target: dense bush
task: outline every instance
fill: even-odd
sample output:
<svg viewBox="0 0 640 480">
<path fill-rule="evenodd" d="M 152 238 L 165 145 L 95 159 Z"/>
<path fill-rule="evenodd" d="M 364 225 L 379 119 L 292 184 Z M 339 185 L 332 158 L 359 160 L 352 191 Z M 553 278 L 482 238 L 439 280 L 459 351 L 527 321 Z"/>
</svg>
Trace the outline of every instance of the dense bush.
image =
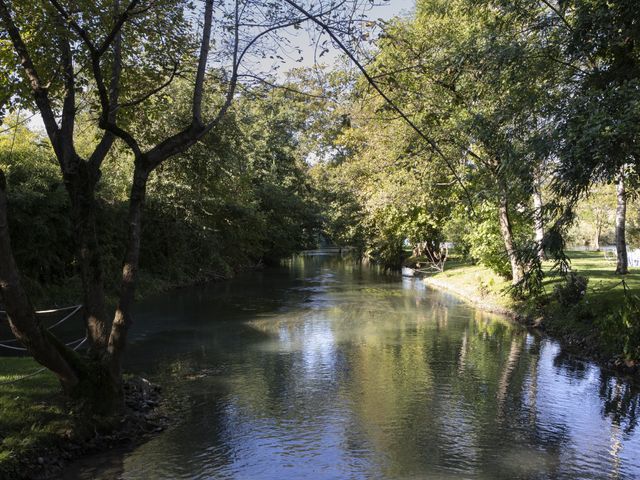
<svg viewBox="0 0 640 480">
<path fill-rule="evenodd" d="M 612 351 L 621 352 L 625 359 L 636 360 L 640 359 L 640 297 L 634 295 L 627 291 L 622 304 L 619 309 L 607 315 L 603 316 L 600 320 L 600 331 L 604 341 L 608 344 Z"/>
<path fill-rule="evenodd" d="M 551 297 L 556 300 L 561 305 L 565 307 L 575 306 L 585 297 L 588 283 L 588 278 L 577 274 L 574 272 L 570 272 L 566 277 L 563 283 L 555 286 Z"/>
<path fill-rule="evenodd" d="M 245 110 L 239 119 L 232 114 L 220 127 L 183 155 L 173 159 L 156 172 L 149 181 L 147 198 L 143 217 L 140 277 L 143 287 L 159 288 L 170 285 L 184 284 L 219 276 L 229 276 L 235 269 L 263 262 L 274 262 L 298 250 L 314 246 L 319 222 L 318 209 L 305 176 L 305 166 L 299 157 L 293 127 L 281 119 L 280 102 L 254 103 L 251 111 Z M 0 168 L 6 173 L 8 188 L 10 232 L 16 259 L 28 289 L 38 303 L 51 289 L 77 288 L 74 244 L 68 196 L 50 145 L 42 136 L 23 127 L 0 134 Z M 97 230 L 108 293 L 117 293 L 127 233 L 127 201 L 132 162 L 127 152 L 116 146 L 105 161 L 97 195 L 98 209 Z M 262 125 L 246 117 L 259 117 Z M 80 141 L 92 142 L 91 134 Z M 261 109 L 268 105 L 268 115 Z M 89 123 L 84 130 L 92 131 Z"/>
</svg>

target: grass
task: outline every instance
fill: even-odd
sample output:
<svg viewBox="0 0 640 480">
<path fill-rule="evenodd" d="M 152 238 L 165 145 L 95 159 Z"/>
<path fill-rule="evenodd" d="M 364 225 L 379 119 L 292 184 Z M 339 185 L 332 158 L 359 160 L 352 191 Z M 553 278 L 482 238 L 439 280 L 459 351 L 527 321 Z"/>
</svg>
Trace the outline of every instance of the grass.
<svg viewBox="0 0 640 480">
<path fill-rule="evenodd" d="M 42 367 L 29 357 L 0 357 L 0 479 L 15 479 L 40 477 L 44 473 L 56 473 L 66 460 L 98 445 L 104 435 L 105 442 L 134 438 L 126 436 L 136 432 L 125 432 L 122 438 L 115 434 L 115 430 L 123 425 L 121 415 L 101 416 L 93 413 L 79 402 L 65 396 L 56 377 L 48 370 L 40 371 Z"/>
<path fill-rule="evenodd" d="M 510 283 L 505 279 L 488 268 L 481 265 L 475 265 L 467 261 L 454 258 L 446 263 L 444 272 L 438 273 L 430 277 L 449 288 L 470 299 L 474 299 L 487 305 L 510 309 L 515 307 L 514 301 L 505 292 Z"/>
<path fill-rule="evenodd" d="M 601 252 L 569 252 L 572 270 L 590 279 L 587 292 L 587 299 L 597 307 L 609 308 L 619 306 L 624 298 L 624 289 L 621 283 L 623 279 L 630 291 L 636 294 L 640 294 L 640 268 L 631 268 L 627 275 L 619 275 L 615 273 L 615 264 L 607 262 Z M 559 283 L 560 279 L 556 276 L 547 280 L 545 286 L 547 290 L 555 284 Z M 547 269 L 551 266 L 551 262 L 547 262 Z"/>
<path fill-rule="evenodd" d="M 27 452 L 31 452 L 37 457 L 37 452 L 42 446 L 57 440 L 61 436 L 68 435 L 73 426 L 73 421 L 68 411 L 58 382 L 52 373 L 44 371 L 34 376 L 22 378 L 42 368 L 30 358 L 1 357 L 0 365 L 0 477 L 8 474 L 9 465 Z"/>
<path fill-rule="evenodd" d="M 491 310 L 508 310 L 531 317 L 543 318 L 543 325 L 552 335 L 576 345 L 577 350 L 586 350 L 589 355 L 609 359 L 620 356 L 628 360 L 639 360 L 638 326 L 627 328 L 612 318 L 625 305 L 625 288 L 622 283 L 624 279 L 628 293 L 640 296 L 640 268 L 631 268 L 629 274 L 623 276 L 615 274 L 615 265 L 605 260 L 602 252 L 568 252 L 572 271 L 589 279 L 586 295 L 578 305 L 562 306 L 557 302 L 553 293 L 555 287 L 563 284 L 562 276 L 550 272 L 553 262 L 545 262 L 544 294 L 540 297 L 516 301 L 508 293 L 510 282 L 485 267 L 457 259 L 447 262 L 445 271 L 431 276 L 427 282 L 447 288 Z"/>
<path fill-rule="evenodd" d="M 24 466 L 49 452 L 53 457 L 66 443 L 83 443 L 99 430 L 103 433 L 111 431 L 118 418 L 105 418 L 87 414 L 79 405 L 63 395 L 60 385 L 54 374 L 47 370 L 31 376 L 42 367 L 29 357 L 0 357 L 0 480 L 6 479 L 25 478 Z M 49 308 L 77 303 L 80 290 L 80 279 L 75 276 L 66 280 L 64 284 L 43 286 L 27 279 L 26 283 L 32 299 L 37 308 Z M 186 279 L 182 282 L 173 281 L 142 271 L 136 295 L 141 297 L 165 291 L 178 286 L 204 281 L 207 277 Z M 109 289 L 106 302 L 113 307 L 117 299 L 113 291 Z M 56 299 L 56 303 L 51 303 L 50 298 Z"/>
<path fill-rule="evenodd" d="M 587 277 L 589 281 L 586 297 L 599 309 L 608 309 L 621 303 L 624 297 L 624 289 L 621 283 L 623 279 L 631 292 L 640 294 L 640 268 L 630 269 L 630 273 L 626 275 L 619 275 L 615 273 L 615 265 L 607 262 L 601 252 L 567 252 L 571 262 L 572 271 Z M 489 297 L 499 305 L 507 307 L 514 307 L 518 304 L 505 294 L 510 285 L 509 281 L 483 266 L 479 265 L 474 265 L 469 262 L 454 258 L 446 264 L 446 268 L 444 272 L 436 274 L 432 278 L 442 280 L 456 288 L 467 292 L 476 297 Z M 547 295 L 551 293 L 554 287 L 562 282 L 562 276 L 549 272 L 554 264 L 548 261 L 543 265 L 546 275 L 543 282 L 544 290 Z"/>
</svg>

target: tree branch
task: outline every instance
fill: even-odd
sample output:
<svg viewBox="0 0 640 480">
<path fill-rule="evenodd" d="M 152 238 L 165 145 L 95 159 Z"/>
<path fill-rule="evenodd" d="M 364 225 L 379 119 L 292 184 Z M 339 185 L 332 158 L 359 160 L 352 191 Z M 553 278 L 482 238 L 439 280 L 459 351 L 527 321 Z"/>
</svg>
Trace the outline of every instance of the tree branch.
<svg viewBox="0 0 640 480">
<path fill-rule="evenodd" d="M 90 51 L 92 56 L 96 55 L 100 57 L 107 51 L 111 44 L 116 38 L 125 22 L 129 19 L 140 0 L 132 0 L 122 14 L 118 15 L 115 23 L 111 30 L 107 35 L 100 46 L 96 46 L 91 39 L 87 31 L 80 26 L 57 0 L 49 0 L 52 6 L 56 9 L 63 19 L 67 21 L 72 30 L 80 37 Z"/>
<path fill-rule="evenodd" d="M 555 14 L 562 22 L 568 29 L 569 31 L 573 32 L 574 30 L 572 26 L 568 21 L 564 15 L 560 12 L 558 8 L 551 4 L 551 2 L 547 0 L 541 0 L 543 4 L 544 4 L 555 13 Z"/>
<path fill-rule="evenodd" d="M 65 87 L 60 130 L 63 137 L 67 140 L 61 143 L 61 147 L 65 154 L 64 156 L 59 158 L 64 173 L 70 169 L 72 163 L 78 160 L 75 151 L 73 139 L 75 124 L 76 109 L 75 98 L 75 79 L 73 63 L 73 57 L 68 36 L 64 30 L 64 25 L 60 25 L 63 30 L 58 39 L 60 45 L 61 57 L 63 69 L 64 85 Z"/>
<path fill-rule="evenodd" d="M 287 91 L 298 95 L 321 99 L 328 99 L 329 97 L 325 95 L 317 95 L 309 93 L 296 89 L 290 87 L 285 85 L 281 85 L 274 83 L 262 78 L 257 75 L 249 74 L 238 74 L 238 77 L 244 77 L 251 78 L 260 82 L 270 87 Z"/>
<path fill-rule="evenodd" d="M 206 0 L 205 6 L 203 31 L 195 83 L 194 88 L 192 110 L 193 122 L 198 125 L 202 125 L 202 101 L 205 75 L 209 52 L 212 23 L 213 7 L 213 0 Z"/>
<path fill-rule="evenodd" d="M 121 103 L 119 108 L 126 108 L 138 105 L 142 103 L 165 88 L 171 84 L 177 74 L 179 66 L 177 60 L 174 64 L 172 71 L 168 79 L 160 85 L 141 96 L 133 100 Z"/>
<path fill-rule="evenodd" d="M 330 37 L 355 65 L 375 91 L 386 101 L 393 110 L 397 112 L 408 125 L 425 141 L 426 141 L 444 162 L 464 192 L 470 207 L 473 213 L 473 204 L 471 196 L 458 173 L 447 157 L 444 154 L 435 141 L 426 135 L 388 96 L 379 86 L 353 54 L 336 35 L 326 23 L 291 0 L 283 0 L 288 4 L 300 12 L 326 32 Z"/>
<path fill-rule="evenodd" d="M 47 87 L 43 85 L 40 77 L 36 69 L 25 44 L 7 6 L 6 0 L 0 0 L 0 18 L 5 27 L 29 82 L 35 99 L 36 104 L 41 114 L 46 129 L 55 151 L 62 157 L 62 152 L 59 140 L 59 128 L 48 96 Z"/>
<path fill-rule="evenodd" d="M 122 67 L 122 38 L 121 29 L 119 29 L 117 34 L 113 40 L 113 63 L 109 94 L 109 110 L 106 115 L 107 119 L 107 123 L 115 124 L 118 106 L 120 87 L 120 82 Z M 100 167 L 112 145 L 115 139 L 114 133 L 109 130 L 105 130 L 99 143 L 90 157 L 89 161 L 96 181 L 98 176 Z M 119 0 L 116 0 L 114 4 L 114 18 L 118 16 L 119 4 Z M 105 116 L 103 111 L 101 116 Z"/>
</svg>

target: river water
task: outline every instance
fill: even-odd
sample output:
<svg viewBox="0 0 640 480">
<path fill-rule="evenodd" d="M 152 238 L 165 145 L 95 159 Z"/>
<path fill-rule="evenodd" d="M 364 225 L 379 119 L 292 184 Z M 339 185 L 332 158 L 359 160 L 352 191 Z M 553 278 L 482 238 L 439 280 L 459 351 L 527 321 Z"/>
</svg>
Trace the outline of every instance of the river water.
<svg viewBox="0 0 640 480">
<path fill-rule="evenodd" d="M 67 478 L 106 479 L 447 479 L 640 478 L 639 389 L 589 363 L 576 362 L 562 354 L 557 344 L 532 334 L 500 318 L 477 311 L 449 295 L 425 288 L 421 281 L 393 276 L 330 255 L 299 256 L 281 268 L 251 273 L 231 281 L 173 292 L 141 303 L 133 329 L 127 369 L 164 384 L 167 395 L 176 394 L 182 403 L 174 426 L 132 451 L 105 454 L 82 461 L 67 472 Z"/>
</svg>

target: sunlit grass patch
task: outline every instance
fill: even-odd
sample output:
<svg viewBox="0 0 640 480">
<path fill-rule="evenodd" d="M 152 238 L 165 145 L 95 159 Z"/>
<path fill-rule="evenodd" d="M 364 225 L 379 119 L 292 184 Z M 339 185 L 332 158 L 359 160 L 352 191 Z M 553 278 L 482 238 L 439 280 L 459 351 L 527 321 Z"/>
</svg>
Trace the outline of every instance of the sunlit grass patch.
<svg viewBox="0 0 640 480">
<path fill-rule="evenodd" d="M 568 252 L 572 271 L 585 276 L 589 279 L 587 298 L 594 304 L 605 308 L 622 301 L 624 294 L 623 279 L 629 292 L 640 293 L 640 268 L 631 268 L 627 275 L 619 275 L 615 273 L 615 264 L 606 261 L 602 252 Z M 479 296 L 483 293 L 494 296 L 498 298 L 502 297 L 501 304 L 513 303 L 504 298 L 510 282 L 482 265 L 475 265 L 461 259 L 453 259 L 446 264 L 445 271 L 434 276 L 434 278 L 445 280 L 455 286 L 467 289 L 474 292 Z M 543 266 L 546 274 L 543 283 L 546 294 L 551 294 L 554 287 L 562 282 L 562 277 L 552 271 L 554 263 L 550 261 L 545 261 Z"/>
</svg>

